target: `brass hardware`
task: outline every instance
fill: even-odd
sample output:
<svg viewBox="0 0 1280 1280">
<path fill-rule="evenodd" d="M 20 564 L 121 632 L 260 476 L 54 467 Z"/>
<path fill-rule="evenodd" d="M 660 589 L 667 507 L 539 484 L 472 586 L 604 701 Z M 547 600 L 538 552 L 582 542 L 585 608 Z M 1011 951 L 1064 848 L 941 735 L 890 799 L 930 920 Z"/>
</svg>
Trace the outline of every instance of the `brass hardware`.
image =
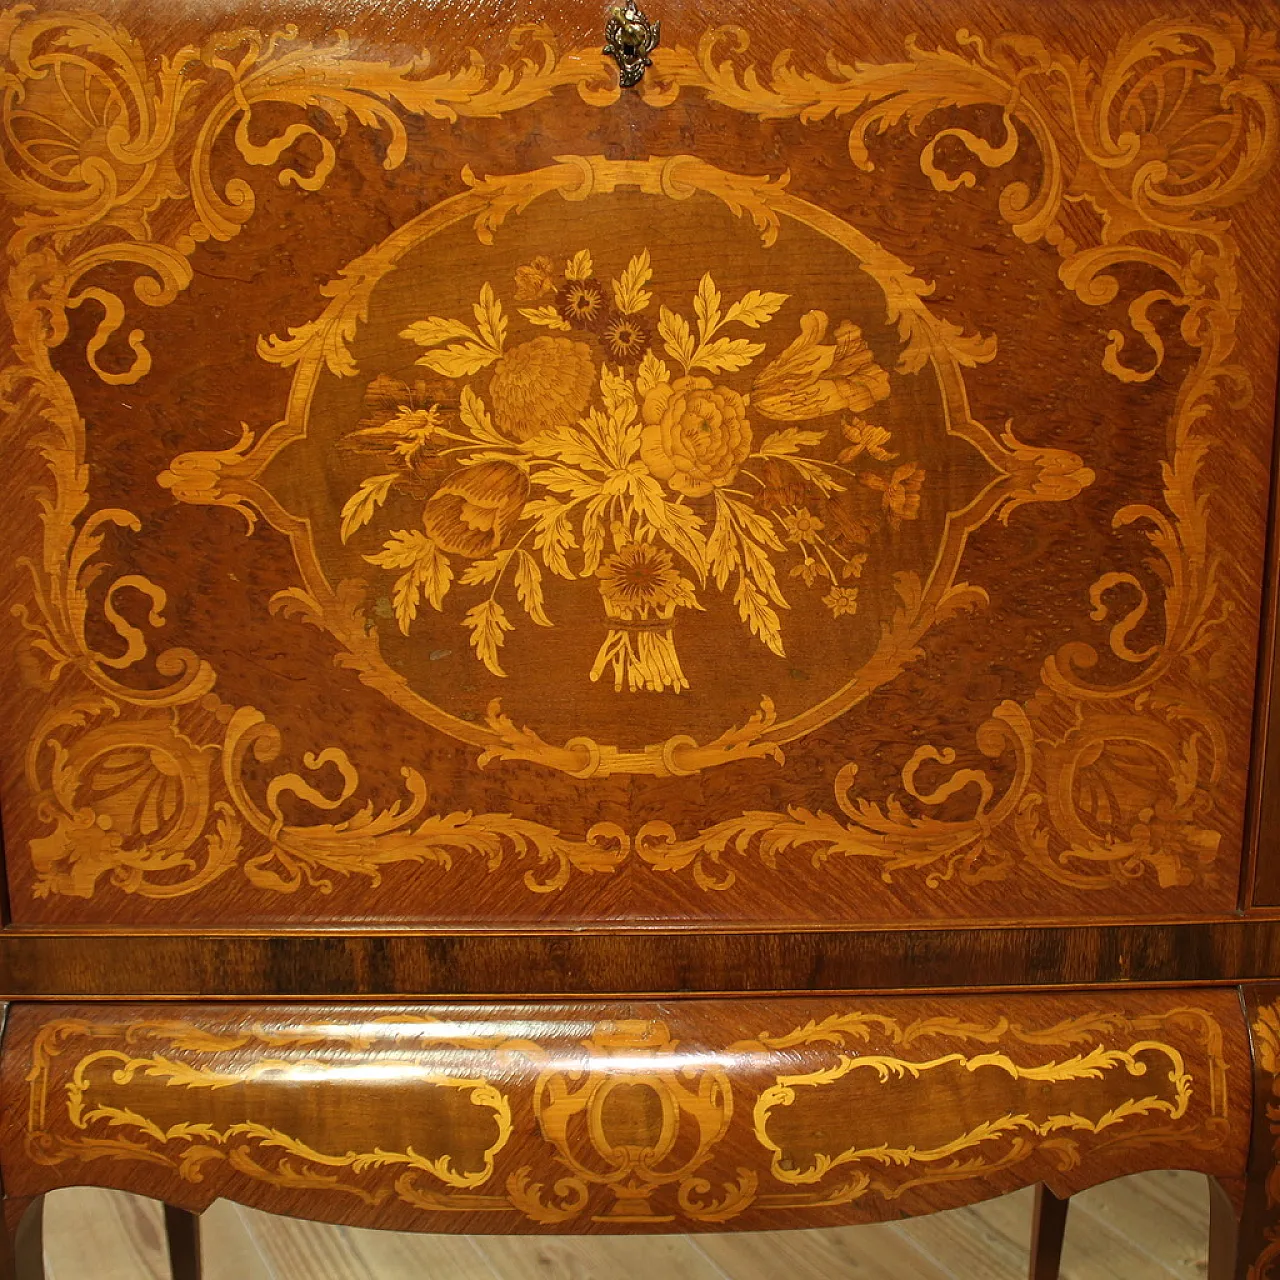
<svg viewBox="0 0 1280 1280">
<path fill-rule="evenodd" d="M 626 0 L 626 4 L 612 8 L 606 24 L 606 43 L 602 51 L 617 60 L 620 71 L 620 82 L 623 87 L 631 87 L 638 83 L 651 63 L 650 53 L 657 47 L 660 37 L 660 21 L 651 24 L 634 0 Z"/>
</svg>

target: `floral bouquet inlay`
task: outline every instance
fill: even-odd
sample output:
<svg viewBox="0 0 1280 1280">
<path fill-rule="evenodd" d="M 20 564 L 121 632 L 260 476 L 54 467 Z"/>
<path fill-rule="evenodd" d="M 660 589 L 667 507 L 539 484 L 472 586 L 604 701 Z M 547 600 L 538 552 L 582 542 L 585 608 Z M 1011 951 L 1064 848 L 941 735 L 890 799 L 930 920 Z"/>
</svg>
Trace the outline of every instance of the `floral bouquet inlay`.
<svg viewBox="0 0 1280 1280">
<path fill-rule="evenodd" d="M 377 460 L 342 510 L 342 542 L 376 529 L 388 498 L 397 491 L 421 506 L 418 526 L 382 531 L 383 544 L 364 559 L 395 576 L 389 596 L 399 629 L 408 635 L 424 605 L 439 610 L 449 591 L 469 592 L 463 622 L 478 660 L 502 677 L 501 649 L 521 612 L 537 626 L 555 627 L 545 602 L 544 573 L 576 582 L 599 598 L 602 638 L 589 677 L 612 680 L 615 690 L 680 691 L 689 687 L 675 639 L 680 611 L 703 609 L 708 592 L 728 593 L 742 623 L 759 643 L 783 657 L 788 591 L 817 591 L 835 626 L 858 611 L 858 580 L 885 533 L 918 516 L 924 468 L 897 455 L 889 431 L 867 418 L 889 394 L 889 380 L 855 324 L 814 309 L 799 315 L 792 340 L 767 361 L 761 331 L 775 322 L 789 295 L 753 289 L 728 302 L 709 273 L 703 275 L 687 309 L 656 298 L 650 253 L 644 249 L 616 279 L 597 280 L 590 252 L 583 248 L 562 265 L 542 256 L 516 270 L 507 302 L 486 282 L 468 320 L 429 315 L 400 334 L 422 347 L 423 376 L 412 383 L 381 374 L 366 388 L 366 413 L 340 444 Z"/>
</svg>

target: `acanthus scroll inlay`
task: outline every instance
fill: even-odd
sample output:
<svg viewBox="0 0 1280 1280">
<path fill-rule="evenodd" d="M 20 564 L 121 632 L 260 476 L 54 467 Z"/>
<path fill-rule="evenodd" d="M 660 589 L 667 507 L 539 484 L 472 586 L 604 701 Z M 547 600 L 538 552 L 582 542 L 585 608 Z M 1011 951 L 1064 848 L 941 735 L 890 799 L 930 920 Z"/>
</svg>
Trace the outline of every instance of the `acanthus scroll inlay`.
<svg viewBox="0 0 1280 1280">
<path fill-rule="evenodd" d="M 633 857 L 664 874 L 689 873 L 701 889 L 735 884 L 731 861 L 868 859 L 883 876 L 1001 880 L 1017 863 L 1067 887 L 1116 891 L 1145 876 L 1166 889 L 1212 881 L 1221 839 L 1216 787 L 1229 764 L 1209 660 L 1225 649 L 1220 568 L 1209 550 L 1216 501 L 1203 482 L 1205 455 L 1225 437 L 1241 381 L 1233 356 L 1241 304 L 1231 210 L 1256 187 L 1275 152 L 1274 42 L 1242 24 L 1158 21 L 1131 36 L 1101 70 L 1032 40 L 960 35 L 953 50 L 911 44 L 902 63 L 832 62 L 826 76 L 781 63 L 756 69 L 742 32 L 709 32 L 695 48 L 658 48 L 640 94 L 657 109 L 688 92 L 756 118 L 840 116 L 860 170 L 870 167 L 869 139 L 891 117 L 924 134 L 918 167 L 942 197 L 1032 155 L 1041 177 L 1035 185 L 1009 179 L 1000 215 L 1022 242 L 1053 246 L 1062 285 L 1087 306 L 1108 306 L 1135 263 L 1156 279 L 1127 305 L 1130 331 L 1115 331 L 1098 352 L 1107 377 L 1150 382 L 1166 362 L 1161 313 L 1172 308 L 1191 354 L 1168 425 L 1161 492 L 1115 509 L 1111 527 L 1150 544 L 1151 569 L 1117 556 L 1079 604 L 1094 638 L 1046 655 L 1035 695 L 998 703 L 976 731 L 976 748 L 1002 769 L 960 768 L 950 778 L 948 749 L 920 741 L 900 772 L 900 786 L 880 795 L 859 790 L 859 761 L 851 759 L 811 808 L 751 809 L 700 830 L 657 821 L 563 831 L 505 814 L 434 811 L 422 775 L 404 768 L 405 795 L 389 804 L 365 798 L 359 770 L 340 748 L 306 743 L 307 774 L 289 769 L 250 785 L 280 754 L 281 736 L 265 712 L 223 702 L 218 671 L 191 648 L 159 649 L 170 593 L 164 584 L 118 568 L 120 531 L 141 531 L 139 517 L 121 506 L 93 507 L 83 421 L 68 380 L 54 367 L 76 314 L 96 317 L 83 353 L 96 377 L 121 387 L 149 377 L 151 355 L 136 307 L 171 304 L 192 280 L 190 260 L 204 240 L 231 241 L 254 214 L 253 192 L 237 177 L 218 187 L 210 156 L 221 138 L 247 165 L 280 165 L 283 182 L 319 192 L 339 162 L 338 144 L 311 123 L 255 142 L 266 107 L 290 111 L 320 67 L 343 66 L 316 108 L 340 126 L 351 116 L 384 131 L 387 168 L 402 163 L 408 143 L 403 114 L 437 120 L 512 111 L 571 87 L 586 110 L 618 100 L 599 49 L 559 52 L 546 34 L 520 33 L 541 59 L 430 74 L 360 60 L 342 36 L 315 62 L 316 49 L 291 34 L 228 33 L 165 61 L 157 71 L 134 40 L 99 16 L 9 10 L 0 22 L 10 79 L 3 116 L 8 144 L 0 183 L 19 212 L 5 299 L 16 337 L 5 393 L 27 419 L 48 466 L 42 539 L 23 606 L 34 660 L 56 698 L 31 736 L 26 785 L 38 797 L 43 833 L 30 841 L 36 894 L 97 894 L 106 880 L 122 892 L 164 897 L 194 893 L 235 870 L 271 893 L 402 862 L 481 858 L 492 871 L 521 862 L 530 889 L 563 890 L 580 873 L 608 871 Z M 448 726 L 488 760 L 535 760 L 581 778 L 636 771 L 677 776 L 732 759 L 768 761 L 810 721 L 838 714 L 862 681 L 889 679 L 918 636 L 960 604 L 981 603 L 935 561 L 934 572 L 902 576 L 872 611 L 872 591 L 831 562 L 832 586 L 816 602 L 817 542 L 834 527 L 809 505 L 781 548 L 738 540 L 744 579 L 768 600 L 772 577 L 791 610 L 769 601 L 784 649 L 801 628 L 797 600 L 841 628 L 884 622 L 884 646 L 817 704 L 790 709 L 758 680 L 739 712 L 618 742 L 575 723 L 552 730 L 502 704 Z M 639 367 L 626 377 L 666 512 L 683 507 L 704 522 L 685 558 L 621 522 L 623 543 L 612 546 L 613 520 L 591 577 L 575 579 L 601 593 L 595 574 L 614 557 L 615 580 L 651 560 L 650 580 L 703 609 L 668 601 L 673 617 L 622 618 L 584 642 L 586 684 L 626 693 L 642 638 L 665 706 L 694 694 L 685 622 L 709 609 L 714 523 L 696 507 L 736 483 L 745 463 L 779 463 L 786 477 L 824 447 L 844 446 L 843 405 L 821 441 L 780 457 L 736 460 L 743 431 L 685 489 L 724 477 L 726 456 L 738 467 L 732 482 L 682 494 L 672 482 L 692 455 L 669 433 L 678 377 L 708 378 L 684 403 L 736 421 L 728 388 L 746 407 L 753 453 L 767 436 L 753 369 L 678 373 L 661 334 L 656 359 L 672 377 L 646 419 Z M 422 616 L 447 597 L 419 567 L 370 565 L 363 556 L 389 556 L 390 526 L 380 545 L 351 542 L 363 582 L 389 574 L 385 608 L 361 587 L 316 594 L 322 571 L 280 603 L 335 633 L 364 678 L 404 705 L 423 699 L 386 659 L 399 631 L 394 586 L 412 569 Z M 238 445 L 177 457 L 167 474 L 173 493 L 286 527 L 294 517 L 261 487 L 241 494 L 268 446 L 302 423 L 293 403 L 282 424 L 247 425 Z M 454 479 L 419 527 L 492 536 L 524 489 L 505 468 L 527 442 L 504 435 L 489 471 Z M 796 202 L 772 180 L 670 158 L 676 190 L 630 170 L 619 186 L 652 200 L 712 189 L 717 182 L 740 204 L 836 242 L 844 232 L 804 223 Z M 1071 502 L 1090 473 L 1091 460 L 1022 444 L 1001 422 L 984 444 L 1015 501 Z M 591 156 L 523 175 L 478 178 L 458 200 L 476 215 L 539 217 L 549 198 L 589 187 Z M 866 467 L 886 526 L 929 525 L 929 454 Z M 905 265 L 898 348 L 871 353 L 879 370 L 921 343 L 941 353 L 975 337 L 931 327 L 922 284 Z M 654 289 L 691 330 L 704 269 L 682 284 L 658 275 L 671 265 L 656 249 L 639 243 L 626 246 L 606 278 L 622 282 L 629 264 L 649 247 Z M 870 345 L 874 328 L 823 305 L 761 329 L 803 335 L 800 319 L 814 310 L 828 317 L 823 351 L 846 319 Z M 330 316 L 359 307 L 378 282 L 354 270 L 336 285 Z M 1004 138 L 996 145 L 969 131 L 957 104 L 985 104 L 998 112 Z M 723 299 L 793 291 L 709 273 Z M 517 644 L 489 610 L 483 648 L 515 663 Z M 557 296 L 585 239 L 547 253 Z M 326 323 L 323 358 L 342 364 L 347 342 L 341 322 Z M 289 147 L 313 139 L 320 162 L 304 177 Z M 522 635 L 547 630 L 538 623 L 532 570 L 520 555 L 531 610 Z M 1091 682 L 1100 653 L 1124 665 L 1124 679 Z M 133 295 L 113 292 L 104 269 L 137 274 Z M 409 318 L 469 324 L 461 306 Z M 495 422 L 491 381 L 467 384 Z M 1131 643 L 1142 619 L 1158 619 L 1157 635 Z M 45 136 L 62 113 L 83 131 Z M 595 361 L 588 394 L 607 417 Z M 1085 204 L 1099 215 L 1087 226 L 1068 215 Z M 870 552 L 862 573 L 894 568 Z M 755 627 L 763 661 L 778 656 Z M 789 344 L 760 354 L 766 370 Z M 902 436 L 891 430 L 884 452 L 898 452 Z"/>
</svg>

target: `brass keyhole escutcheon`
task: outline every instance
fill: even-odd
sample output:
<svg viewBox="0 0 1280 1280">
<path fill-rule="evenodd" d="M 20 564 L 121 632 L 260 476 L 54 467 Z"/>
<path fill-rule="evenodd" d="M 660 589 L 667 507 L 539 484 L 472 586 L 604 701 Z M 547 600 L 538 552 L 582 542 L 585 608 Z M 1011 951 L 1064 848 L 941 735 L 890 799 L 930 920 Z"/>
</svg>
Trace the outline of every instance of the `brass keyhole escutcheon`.
<svg viewBox="0 0 1280 1280">
<path fill-rule="evenodd" d="M 626 0 L 626 4 L 612 8 L 606 23 L 604 53 L 618 61 L 620 85 L 625 88 L 635 86 L 652 63 L 650 56 L 660 41 L 660 22 L 651 23 L 634 0 Z"/>
</svg>

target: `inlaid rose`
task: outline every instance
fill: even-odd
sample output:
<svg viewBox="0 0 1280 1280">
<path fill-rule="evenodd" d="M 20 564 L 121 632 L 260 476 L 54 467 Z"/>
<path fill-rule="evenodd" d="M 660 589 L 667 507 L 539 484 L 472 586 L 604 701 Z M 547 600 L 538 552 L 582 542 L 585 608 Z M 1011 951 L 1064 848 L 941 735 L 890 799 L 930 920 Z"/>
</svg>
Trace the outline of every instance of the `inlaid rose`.
<svg viewBox="0 0 1280 1280">
<path fill-rule="evenodd" d="M 489 461 L 461 469 L 435 492 L 425 505 L 422 520 L 425 531 L 440 549 L 478 560 L 499 550 L 509 528 L 519 519 L 530 490 L 528 478 L 518 466 L 504 461 Z"/>
<path fill-rule="evenodd" d="M 644 396 L 642 415 L 641 457 L 653 475 L 667 483 L 671 489 L 691 497 L 705 496 L 717 487 L 730 483 L 752 450 L 752 435 L 744 398 L 731 388 L 716 386 L 706 377 L 687 376 L 654 387 Z"/>
</svg>

